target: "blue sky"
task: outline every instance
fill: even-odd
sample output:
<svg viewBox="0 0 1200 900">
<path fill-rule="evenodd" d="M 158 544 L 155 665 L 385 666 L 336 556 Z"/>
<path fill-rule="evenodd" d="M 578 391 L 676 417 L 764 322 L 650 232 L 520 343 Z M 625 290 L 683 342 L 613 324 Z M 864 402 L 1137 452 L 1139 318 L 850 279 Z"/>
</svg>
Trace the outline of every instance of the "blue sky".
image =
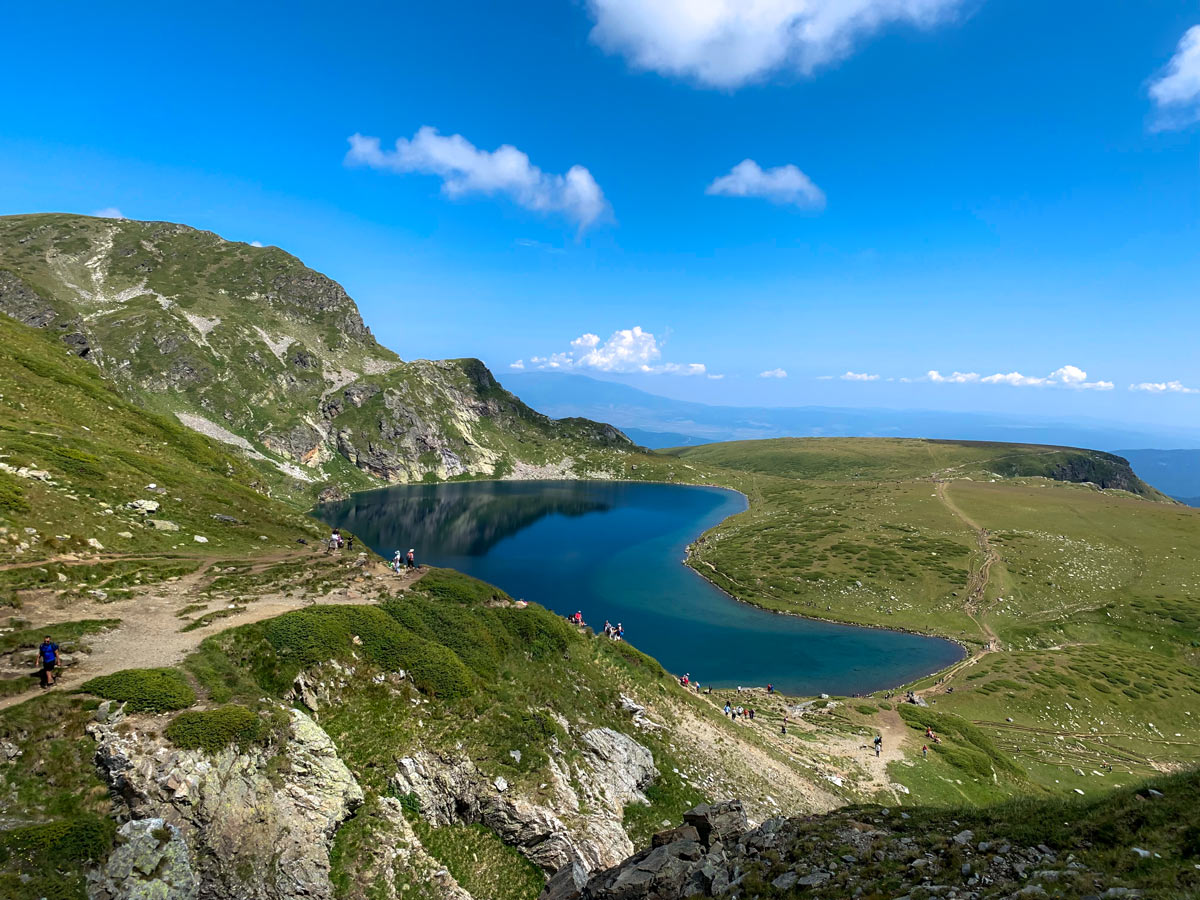
<svg viewBox="0 0 1200 900">
<path fill-rule="evenodd" d="M 378 337 L 406 357 L 481 356 L 504 379 L 514 361 L 623 380 L 654 392 L 712 402 L 912 407 L 1084 415 L 1136 422 L 1195 422 L 1200 388 L 1200 29 L 1200 6 L 1181 2 L 1028 2 L 1017 0 L 759 0 L 752 16 L 728 0 L 540 0 L 522 3 L 284 5 L 28 4 L 9 10 L 0 139 L 0 213 L 118 210 L 130 218 L 181 221 L 234 239 L 280 245 L 347 286 Z"/>
</svg>

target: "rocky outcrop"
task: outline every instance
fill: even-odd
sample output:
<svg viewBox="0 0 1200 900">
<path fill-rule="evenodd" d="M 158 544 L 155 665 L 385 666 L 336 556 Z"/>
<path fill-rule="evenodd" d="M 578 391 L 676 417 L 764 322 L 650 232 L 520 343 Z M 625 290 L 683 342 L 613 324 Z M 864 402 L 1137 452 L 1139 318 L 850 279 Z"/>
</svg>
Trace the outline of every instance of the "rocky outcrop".
<svg viewBox="0 0 1200 900">
<path fill-rule="evenodd" d="M 517 848 L 528 858 L 550 874 L 573 862 L 588 872 L 612 866 L 631 853 L 633 847 L 621 824 L 625 803 L 647 801 L 642 792 L 658 774 L 649 750 L 627 736 L 608 728 L 585 731 L 579 739 L 586 752 L 571 772 L 560 754 L 551 759 L 548 785 L 553 786 L 553 800 L 539 805 L 512 794 L 503 778 L 489 780 L 469 760 L 446 758 L 424 752 L 401 760 L 391 783 L 397 793 L 414 797 L 424 818 L 436 826 L 457 823 L 478 823 L 495 830 L 506 843 Z"/>
<path fill-rule="evenodd" d="M 1002 832 L 985 834 L 961 824 L 952 813 L 914 818 L 901 809 L 851 808 L 809 818 L 773 818 L 750 830 L 739 800 L 732 800 L 696 808 L 684 814 L 684 824 L 654 836 L 652 846 L 608 870 L 588 876 L 580 867 L 566 866 L 550 879 L 539 900 L 682 900 L 693 897 L 808 897 L 836 900 L 858 897 L 955 897 L 972 900 L 997 900 L 1020 897 L 1156 897 L 1137 888 L 1138 870 L 1125 865 L 1129 878 L 1090 866 L 1085 860 L 1092 843 L 1073 834 L 1057 833 L 1066 846 L 1026 845 L 1002 834 L 1009 826 L 1002 818 L 990 824 Z M 1127 859 L 1150 859 L 1152 851 L 1136 847 L 1122 850 Z M 1122 855 L 1110 847 L 1094 848 L 1108 866 Z M 1144 792 L 1143 802 L 1161 802 L 1162 792 Z M 1089 832 L 1094 839 L 1113 827 L 1108 819 L 1103 830 Z M 1181 864 L 1192 869 L 1186 853 Z M 1025 834 L 1034 825 L 1026 819 Z"/>
<path fill-rule="evenodd" d="M 632 451 L 635 446 L 615 428 L 581 419 L 555 421 L 533 410 L 503 388 L 479 359 L 403 361 L 376 341 L 342 286 L 277 248 L 256 248 L 178 224 L 54 215 L 0 217 L 0 311 L 34 327 L 56 330 L 72 351 L 95 361 L 103 374 L 136 402 L 172 412 L 190 427 L 201 418 L 220 422 L 253 459 L 287 460 L 315 482 L 346 474 L 338 455 L 369 477 L 400 483 L 466 475 L 520 476 L 528 467 L 559 467 L 559 477 L 594 477 L 612 470 L 612 452 Z"/>
<path fill-rule="evenodd" d="M 362 802 L 363 793 L 324 731 L 303 713 L 290 709 L 286 736 L 275 745 L 240 750 L 231 746 L 211 756 L 201 751 L 180 751 L 133 719 L 124 720 L 120 710 L 106 703 L 88 730 L 97 741 L 96 763 L 130 820 L 157 819 L 177 830 L 190 849 L 192 863 L 200 882 L 200 900 L 322 900 L 333 897 L 329 879 L 329 847 L 337 828 Z M 111 859 L 104 870 L 119 874 L 125 866 L 123 857 Z M 145 838 L 134 849 L 141 853 Z"/>
<path fill-rule="evenodd" d="M 129 820 L 118 829 L 114 848 L 104 866 L 89 876 L 89 900 L 199 900 L 200 883 L 191 863 L 189 849 L 179 828 L 159 818 Z"/>
<path fill-rule="evenodd" d="M 581 883 L 578 871 L 557 872 L 541 896 L 545 900 L 668 900 L 692 896 L 713 896 L 723 893 L 730 885 L 731 854 L 748 827 L 740 800 L 731 800 L 723 803 L 698 807 L 686 813 L 684 825 L 656 837 L 653 847 Z"/>
</svg>

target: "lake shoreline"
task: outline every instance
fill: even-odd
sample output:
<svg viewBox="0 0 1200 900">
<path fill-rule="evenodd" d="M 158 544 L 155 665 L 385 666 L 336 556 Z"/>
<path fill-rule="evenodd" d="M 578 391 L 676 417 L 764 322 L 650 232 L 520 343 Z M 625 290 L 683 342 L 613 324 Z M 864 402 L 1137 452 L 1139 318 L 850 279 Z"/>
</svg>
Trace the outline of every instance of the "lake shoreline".
<svg viewBox="0 0 1200 900">
<path fill-rule="evenodd" d="M 751 509 L 751 499 L 745 492 L 727 485 L 687 480 L 669 480 L 646 478 L 615 478 L 592 475 L 584 478 L 464 478 L 451 481 L 425 482 L 400 485 L 386 485 L 352 493 L 344 499 L 327 504 L 331 506 L 357 498 L 401 488 L 433 487 L 448 488 L 454 485 L 487 484 L 585 484 L 589 482 L 599 485 L 621 484 L 671 487 L 700 488 L 738 496 L 743 507 L 683 540 L 684 559 L 675 558 L 674 562 L 687 568 L 727 602 L 759 612 L 769 612 L 816 624 L 852 629 L 858 628 L 871 631 L 946 642 L 958 651 L 955 657 L 927 673 L 906 677 L 898 682 L 885 681 L 881 686 L 858 692 L 861 697 L 896 689 L 928 679 L 955 666 L 971 655 L 971 648 L 963 641 L 943 635 L 925 633 L 912 629 L 881 624 L 852 622 L 789 610 L 773 609 L 751 599 L 744 599 L 731 593 L 698 568 L 694 560 L 694 549 L 703 535 L 713 532 L 734 517 Z M 810 689 L 814 695 L 825 692 L 853 696 L 856 692 L 846 692 L 820 686 Z M 325 504 L 317 503 L 308 514 L 322 521 L 329 521 L 320 514 Z M 730 686 L 737 685 L 737 679 L 729 679 Z M 809 692 L 800 691 L 796 696 L 807 696 Z M 742 687 L 752 687 L 753 683 L 745 683 Z"/>
</svg>

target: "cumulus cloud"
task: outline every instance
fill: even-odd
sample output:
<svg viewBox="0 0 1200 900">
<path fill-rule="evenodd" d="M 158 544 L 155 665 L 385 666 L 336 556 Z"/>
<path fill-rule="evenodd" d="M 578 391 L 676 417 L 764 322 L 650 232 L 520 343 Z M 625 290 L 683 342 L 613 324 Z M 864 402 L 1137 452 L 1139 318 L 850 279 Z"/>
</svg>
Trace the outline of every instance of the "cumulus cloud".
<svg viewBox="0 0 1200 900">
<path fill-rule="evenodd" d="M 775 368 L 764 371 L 759 374 L 759 378 L 770 379 L 783 379 L 788 377 L 787 371 L 782 368 Z"/>
<path fill-rule="evenodd" d="M 823 192 L 807 175 L 794 165 L 788 164 L 764 170 L 754 160 L 746 159 L 732 168 L 730 172 L 715 179 L 706 189 L 706 194 L 713 195 L 762 198 L 781 205 L 792 205 L 808 209 L 820 209 L 824 207 L 826 198 Z"/>
<path fill-rule="evenodd" d="M 1149 93 L 1157 108 L 1158 116 L 1154 127 L 1161 129 L 1184 127 L 1200 120 L 1200 24 L 1188 29 L 1182 37 L 1173 56 L 1160 76 L 1150 84 Z"/>
<path fill-rule="evenodd" d="M 878 374 L 856 373 L 852 371 L 848 371 L 838 377 L 842 380 L 851 381 L 867 382 L 879 380 L 880 376 Z"/>
<path fill-rule="evenodd" d="M 929 370 L 926 376 L 929 381 L 936 383 L 970 383 L 977 382 L 981 379 L 978 373 L 970 372 L 965 373 L 956 371 L 948 375 L 944 375 L 936 370 Z"/>
<path fill-rule="evenodd" d="M 477 194 L 488 196 L 504 195 L 524 208 L 543 213 L 560 215 L 584 230 L 608 214 L 609 207 L 602 191 L 587 168 L 575 164 L 563 175 L 546 173 L 532 163 L 527 155 L 511 145 L 503 145 L 493 151 L 480 150 L 460 135 L 444 136 L 432 127 L 424 126 L 411 139 L 399 138 L 394 149 L 383 149 L 379 138 L 355 134 L 349 138 L 350 148 L 345 158 L 346 165 L 360 165 L 391 172 L 430 174 L 441 177 L 443 194 L 455 199 Z"/>
<path fill-rule="evenodd" d="M 255 240 L 250 242 L 250 246 L 257 248 L 261 248 L 265 246 L 261 241 Z"/>
<path fill-rule="evenodd" d="M 510 368 L 516 370 L 520 371 L 525 369 L 525 362 L 521 359 L 519 359 L 514 362 L 510 364 Z"/>
<path fill-rule="evenodd" d="M 1145 382 L 1130 385 L 1129 390 L 1152 393 L 1180 393 L 1189 394 L 1200 393 L 1200 389 L 1192 388 L 1187 387 L 1179 381 L 1173 380 L 1174 381 L 1151 383 L 1153 382 Z"/>
<path fill-rule="evenodd" d="M 1028 376 L 1016 371 L 982 376 L 975 372 L 954 372 L 946 376 L 936 370 L 931 370 L 925 375 L 926 380 L 936 383 L 975 383 L 1007 385 L 1016 387 L 1039 386 L 1056 386 L 1082 390 L 1112 390 L 1114 386 L 1112 382 L 1104 381 L 1087 381 L 1087 372 L 1070 364 L 1055 370 L 1047 376 Z"/>
<path fill-rule="evenodd" d="M 586 333 L 570 342 L 568 350 L 545 356 L 531 356 L 529 364 L 540 370 L 589 370 L 616 373 L 707 375 L 707 367 L 701 363 L 661 362 L 662 350 L 656 337 L 638 326 L 616 331 L 605 341 L 594 333 Z"/>
<path fill-rule="evenodd" d="M 95 217 L 117 219 L 124 219 L 125 217 L 119 208 L 110 206 L 99 209 L 90 214 Z"/>
<path fill-rule="evenodd" d="M 734 0 L 589 0 L 588 6 L 595 23 L 590 38 L 603 49 L 626 57 L 634 68 L 689 80 L 702 86 L 729 89 L 765 79 L 779 71 L 809 76 L 818 68 L 849 56 L 861 40 L 893 23 L 927 28 L 953 16 L 964 0 Z"/>
</svg>

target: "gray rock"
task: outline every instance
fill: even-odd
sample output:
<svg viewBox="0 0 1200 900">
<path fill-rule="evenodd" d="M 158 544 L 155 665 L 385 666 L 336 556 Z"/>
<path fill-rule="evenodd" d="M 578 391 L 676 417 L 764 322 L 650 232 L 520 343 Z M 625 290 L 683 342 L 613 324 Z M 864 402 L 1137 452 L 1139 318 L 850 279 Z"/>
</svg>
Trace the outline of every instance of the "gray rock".
<svg viewBox="0 0 1200 900">
<path fill-rule="evenodd" d="M 147 523 L 153 530 L 165 532 L 176 532 L 180 531 L 179 525 L 171 520 L 153 519 L 147 519 Z"/>
<path fill-rule="evenodd" d="M 696 827 L 701 841 L 706 847 L 717 841 L 734 841 L 748 830 L 748 824 L 741 800 L 733 799 L 714 804 L 698 806 L 684 813 L 684 823 Z"/>
<path fill-rule="evenodd" d="M 146 500 L 139 499 L 130 502 L 126 504 L 127 508 L 140 513 L 147 514 L 157 512 L 160 508 L 160 502 L 152 500 Z"/>
<path fill-rule="evenodd" d="M 968 829 L 960 832 L 953 837 L 953 841 L 960 846 L 965 846 L 971 842 L 974 838 L 974 832 Z"/>
<path fill-rule="evenodd" d="M 89 897 L 93 900 L 197 900 L 201 884 L 192 866 L 187 845 L 179 828 L 159 818 L 129 820 L 117 832 L 114 849 L 102 867 L 89 875 Z"/>
<path fill-rule="evenodd" d="M 326 733 L 301 712 L 290 709 L 289 738 L 276 748 L 254 747 L 243 752 L 231 747 L 211 756 L 201 751 L 181 751 L 156 735 L 117 727 L 110 707 L 105 721 L 91 723 L 86 730 L 97 740 L 96 763 L 113 791 L 134 818 L 157 818 L 176 828 L 192 850 L 204 900 L 328 900 L 333 897 L 329 876 L 329 849 L 337 828 L 362 802 L 362 792 Z M 277 752 L 286 758 L 283 766 L 271 763 Z M 130 898 L 148 898 L 157 895 L 133 893 Z"/>
</svg>

